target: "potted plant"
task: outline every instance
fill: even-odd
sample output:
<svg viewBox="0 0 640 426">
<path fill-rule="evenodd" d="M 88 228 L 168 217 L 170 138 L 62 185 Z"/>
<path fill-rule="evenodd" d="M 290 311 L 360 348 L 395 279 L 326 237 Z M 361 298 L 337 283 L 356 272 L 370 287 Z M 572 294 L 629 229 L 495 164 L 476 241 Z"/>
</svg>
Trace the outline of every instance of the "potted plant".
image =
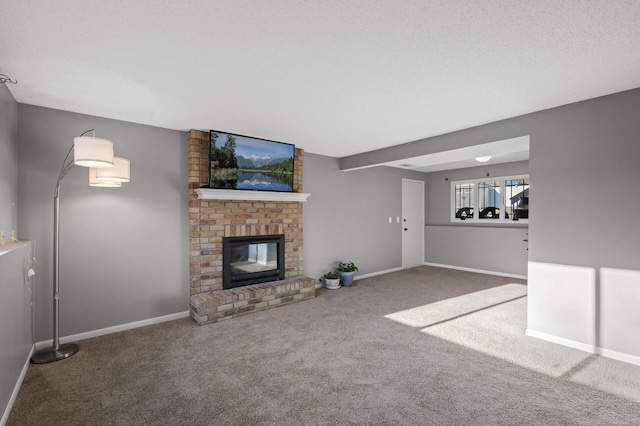
<svg viewBox="0 0 640 426">
<path fill-rule="evenodd" d="M 323 278 L 324 278 L 325 286 L 327 289 L 334 290 L 340 288 L 341 284 L 340 282 L 341 280 L 341 276 L 338 271 L 335 271 L 335 270 L 325 274 Z"/>
<path fill-rule="evenodd" d="M 338 267 L 338 271 L 342 278 L 342 285 L 346 286 L 350 286 L 353 280 L 355 272 L 358 271 L 358 267 L 352 262 L 344 262 L 340 261 Z"/>
</svg>

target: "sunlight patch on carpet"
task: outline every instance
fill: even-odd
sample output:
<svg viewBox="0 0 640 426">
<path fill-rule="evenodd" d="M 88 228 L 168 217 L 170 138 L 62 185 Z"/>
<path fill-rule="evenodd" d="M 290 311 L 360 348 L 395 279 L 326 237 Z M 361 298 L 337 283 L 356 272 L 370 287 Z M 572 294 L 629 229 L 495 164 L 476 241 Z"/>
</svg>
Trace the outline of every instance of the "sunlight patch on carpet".
<svg viewBox="0 0 640 426">
<path fill-rule="evenodd" d="M 555 377 L 559 377 L 591 355 L 584 352 L 531 337 L 525 336 L 527 304 L 526 297 L 506 303 L 502 304 L 423 329 L 423 332 L 529 369 Z"/>
<path fill-rule="evenodd" d="M 527 286 L 519 284 L 509 284 L 492 288 L 385 315 L 386 318 L 414 328 L 419 328 L 421 332 L 548 376 L 571 381 L 640 403 L 640 367 L 612 359 L 598 356 L 576 349 L 528 336 L 525 334 L 527 319 Z"/>
<path fill-rule="evenodd" d="M 425 333 L 514 364 L 553 377 L 559 377 L 632 400 L 640 403 L 640 369 L 636 366 L 612 359 L 597 356 L 572 348 L 552 343 L 525 335 L 526 324 L 527 298 L 521 298 L 513 301 L 498 305 L 425 328 L 421 331 Z"/>
<path fill-rule="evenodd" d="M 384 317 L 406 325 L 419 328 L 430 326 L 481 310 L 499 304 L 504 303 L 527 295 L 527 289 L 526 285 L 518 284 L 508 284 L 501 286 L 492 288 L 440 301 L 426 305 L 390 314 Z"/>
</svg>

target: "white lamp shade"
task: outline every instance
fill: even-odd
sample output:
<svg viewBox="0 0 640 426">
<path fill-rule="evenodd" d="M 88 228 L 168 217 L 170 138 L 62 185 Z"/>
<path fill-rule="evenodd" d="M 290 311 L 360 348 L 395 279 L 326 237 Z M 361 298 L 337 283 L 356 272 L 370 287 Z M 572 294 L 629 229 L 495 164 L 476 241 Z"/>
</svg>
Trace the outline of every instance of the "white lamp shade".
<svg viewBox="0 0 640 426">
<path fill-rule="evenodd" d="M 74 163 L 79 166 L 100 168 L 107 167 L 112 167 L 114 163 L 114 158 L 113 143 L 106 139 L 91 137 L 81 137 L 74 137 Z"/>
<path fill-rule="evenodd" d="M 104 187 L 117 188 L 122 186 L 123 185 L 119 182 L 105 181 L 101 181 L 97 179 L 96 174 L 98 169 L 96 168 L 89 168 L 89 180 L 90 186 L 99 187 Z"/>
<path fill-rule="evenodd" d="M 127 159 L 119 157 L 114 157 L 114 163 L 113 167 L 104 168 L 100 168 L 96 170 L 96 179 L 100 181 L 123 182 L 130 182 L 130 161 Z"/>
</svg>

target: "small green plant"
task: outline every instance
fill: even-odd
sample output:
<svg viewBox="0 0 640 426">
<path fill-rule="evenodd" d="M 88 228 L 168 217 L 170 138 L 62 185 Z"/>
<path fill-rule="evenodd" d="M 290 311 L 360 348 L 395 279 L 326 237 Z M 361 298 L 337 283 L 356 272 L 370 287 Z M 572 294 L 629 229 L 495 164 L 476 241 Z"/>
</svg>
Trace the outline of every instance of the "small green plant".
<svg viewBox="0 0 640 426">
<path fill-rule="evenodd" d="M 324 277 L 326 279 L 340 279 L 341 277 L 341 276 L 338 271 L 334 270 L 325 274 Z"/>
<path fill-rule="evenodd" d="M 338 271 L 343 272 L 353 272 L 358 271 L 358 267 L 352 262 L 344 262 L 340 261 L 338 267 Z"/>
</svg>

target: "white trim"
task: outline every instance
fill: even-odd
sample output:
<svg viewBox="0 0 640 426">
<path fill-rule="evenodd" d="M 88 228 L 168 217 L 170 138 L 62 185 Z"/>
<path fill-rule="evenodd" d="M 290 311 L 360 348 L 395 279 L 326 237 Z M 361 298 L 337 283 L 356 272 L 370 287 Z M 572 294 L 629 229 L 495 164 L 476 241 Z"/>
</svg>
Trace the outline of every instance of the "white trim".
<svg viewBox="0 0 640 426">
<path fill-rule="evenodd" d="M 425 256 L 425 237 L 424 239 L 425 225 L 425 182 L 420 180 L 402 178 L 401 187 L 401 192 L 402 196 L 401 203 L 401 212 L 403 219 L 400 229 L 401 234 L 402 268 L 407 269 L 416 266 L 406 266 L 405 261 L 405 242 L 404 221 L 406 217 L 406 212 L 404 212 L 404 196 L 405 182 L 410 183 L 415 183 L 421 186 L 420 220 L 419 226 L 422 232 L 421 243 L 421 253 L 420 258 L 424 260 Z"/>
<path fill-rule="evenodd" d="M 602 356 L 624 362 L 640 366 L 640 356 L 631 355 L 602 348 L 596 348 L 597 354 Z"/>
<path fill-rule="evenodd" d="M 572 340 L 559 337 L 540 332 L 527 328 L 525 331 L 525 335 L 532 337 L 558 344 L 580 350 L 586 352 L 592 353 L 596 354 L 596 348 L 592 345 L 579 342 Z"/>
<path fill-rule="evenodd" d="M 605 357 L 640 366 L 640 356 L 631 355 L 610 350 L 579 342 L 543 333 L 533 330 L 527 328 L 525 332 L 526 335 L 553 343 L 558 344 Z"/>
<path fill-rule="evenodd" d="M 205 188 L 198 188 L 194 190 L 198 194 L 198 199 L 231 200 L 264 201 L 306 202 L 310 194 L 306 193 L 284 192 L 255 191 L 243 190 L 229 190 Z"/>
<path fill-rule="evenodd" d="M 354 275 L 353 281 L 354 280 L 355 281 L 363 279 L 395 272 L 401 271 L 404 269 L 401 267 L 396 267 L 398 268 L 394 268 L 386 270 L 379 271 L 371 273 L 359 275 Z M 319 280 L 316 284 L 316 289 L 322 288 L 326 286 L 321 282 Z"/>
<path fill-rule="evenodd" d="M 23 248 L 22 247 L 21 245 L 16 245 L 9 243 L 8 245 L 4 246 L 0 246 L 0 256 L 7 254 L 19 248 Z"/>
<path fill-rule="evenodd" d="M 186 311 L 143 320 L 95 330 L 59 338 L 61 343 L 68 343 L 74 341 L 82 340 L 132 329 L 174 320 L 189 317 L 189 311 Z M 44 349 L 52 345 L 52 339 L 47 340 L 36 343 L 36 350 Z"/>
<path fill-rule="evenodd" d="M 30 364 L 30 360 L 35 350 L 35 345 L 32 345 L 31 349 L 28 355 L 25 363 L 9 400 L 6 406 L 5 410 L 1 419 L 0 420 L 0 426 L 5 426 L 11 411 L 23 382 L 27 372 Z"/>
<path fill-rule="evenodd" d="M 513 274 L 494 271 L 481 270 L 479 269 L 463 267 L 451 265 L 440 264 L 428 262 L 424 262 L 424 265 L 429 266 L 444 268 L 459 270 L 470 272 L 492 275 L 500 276 L 519 279 L 527 280 L 529 278 L 524 275 Z"/>
<path fill-rule="evenodd" d="M 404 269 L 401 267 L 396 267 L 398 268 L 393 268 L 376 272 L 365 274 L 359 275 L 355 275 L 354 277 L 354 281 L 357 280 L 368 278 L 380 275 L 382 275 L 394 272 L 402 271 Z"/>
</svg>

